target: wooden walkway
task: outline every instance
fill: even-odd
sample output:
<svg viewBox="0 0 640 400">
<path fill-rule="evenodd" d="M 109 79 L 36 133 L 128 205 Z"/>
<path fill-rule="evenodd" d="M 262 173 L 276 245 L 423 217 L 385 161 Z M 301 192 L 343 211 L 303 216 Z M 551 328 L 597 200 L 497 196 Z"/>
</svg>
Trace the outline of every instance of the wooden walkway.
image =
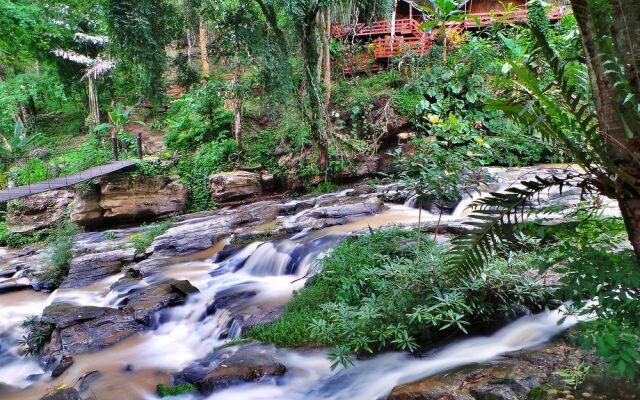
<svg viewBox="0 0 640 400">
<path fill-rule="evenodd" d="M 93 167 L 76 174 L 28 185 L 16 187 L 5 190 L 0 190 L 0 202 L 26 197 L 35 194 L 41 193 L 66 187 L 90 180 L 97 177 L 128 169 L 136 164 L 136 160 L 124 160 L 122 161 L 115 161 L 105 165 Z"/>
</svg>

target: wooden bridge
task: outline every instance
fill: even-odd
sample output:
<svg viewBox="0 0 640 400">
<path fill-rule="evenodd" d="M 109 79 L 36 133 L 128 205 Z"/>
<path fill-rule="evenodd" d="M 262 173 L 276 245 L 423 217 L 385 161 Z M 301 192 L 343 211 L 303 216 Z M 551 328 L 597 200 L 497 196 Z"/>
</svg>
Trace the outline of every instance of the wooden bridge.
<svg viewBox="0 0 640 400">
<path fill-rule="evenodd" d="M 136 164 L 136 160 L 125 160 L 121 161 L 113 161 L 108 164 L 90 168 L 79 173 L 46 181 L 36 183 L 12 188 L 5 190 L 0 190 L 0 202 L 4 202 L 15 199 L 26 197 L 32 195 L 62 188 L 70 186 L 90 180 L 95 178 L 131 168 Z"/>
</svg>

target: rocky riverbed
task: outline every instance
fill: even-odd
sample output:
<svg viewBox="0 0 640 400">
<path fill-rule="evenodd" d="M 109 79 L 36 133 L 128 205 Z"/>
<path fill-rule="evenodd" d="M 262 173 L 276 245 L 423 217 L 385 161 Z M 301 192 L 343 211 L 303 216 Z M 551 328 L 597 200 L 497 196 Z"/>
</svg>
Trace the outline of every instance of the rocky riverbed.
<svg viewBox="0 0 640 400">
<path fill-rule="evenodd" d="M 175 217 L 174 225 L 142 251 L 131 244 L 131 237 L 144 231 L 144 227 L 113 228 L 108 231 L 85 232 L 74 237 L 69 273 L 58 290 L 50 294 L 39 293 L 48 289 L 33 276 L 47 263 L 47 248 L 37 246 L 20 251 L 2 250 L 0 260 L 0 318 L 4 318 L 0 342 L 0 399 L 36 399 L 51 391 L 50 399 L 105 398 L 147 399 L 156 383 L 192 383 L 202 395 L 217 397 L 221 389 L 250 382 L 278 382 L 285 387 L 319 373 L 315 385 L 323 379 L 344 379 L 330 374 L 324 355 L 285 352 L 258 344 L 223 348 L 228 339 L 237 337 L 244 326 L 275 319 L 293 291 L 301 288 L 316 268 L 316 259 L 344 235 L 382 226 L 417 223 L 418 210 L 401 204 L 410 203 L 411 194 L 394 184 L 361 183 L 336 193 L 289 199 L 272 199 L 225 207 L 209 212 Z M 517 399 L 542 386 L 564 396 L 566 390 L 552 371 L 575 368 L 581 360 L 591 362 L 591 355 L 573 350 L 578 358 L 569 357 L 568 345 L 558 341 L 544 348 L 509 356 L 501 360 L 434 375 L 428 369 L 417 383 L 385 388 L 376 395 L 393 399 Z M 29 315 L 38 315 L 46 344 L 35 356 L 21 357 L 22 348 L 14 344 L 21 334 L 18 324 Z M 518 180 L 565 170 L 561 167 L 533 167 L 526 169 L 488 169 L 492 179 L 483 191 L 498 190 Z M 536 324 L 541 341 L 523 337 L 496 350 L 489 359 L 514 349 L 539 345 L 563 330 Z M 464 228 L 466 200 L 457 205 L 441 206 L 446 214 L 438 232 L 454 232 Z M 36 221 L 56 221 L 59 216 L 57 207 L 40 207 L 38 212 L 54 214 L 14 220 L 17 227 L 22 221 L 32 229 Z M 581 198 L 578 190 L 564 194 L 546 193 L 550 203 L 560 206 L 574 204 Z M 100 194 L 125 201 L 128 179 L 117 186 L 101 183 Z M 426 229 L 435 226 L 439 209 L 433 205 L 422 214 Z M 160 217 L 176 213 L 176 201 L 166 205 L 156 196 L 152 207 L 164 207 Z M 179 188 L 172 188 L 170 181 L 152 182 L 160 189 L 183 195 Z M 66 191 L 48 202 L 70 205 Z M 244 193 L 258 183 L 250 180 L 233 189 Z M 222 178 L 215 181 L 221 199 L 228 181 Z M 616 214 L 616 204 L 605 201 L 606 213 Z M 137 214 L 130 207 L 120 204 L 123 215 Z M 397 382 L 408 382 L 411 372 Z M 550 222 L 559 214 L 547 214 Z M 60 385 L 70 386 L 56 392 Z M 468 364 L 462 361 L 450 367 Z"/>
</svg>

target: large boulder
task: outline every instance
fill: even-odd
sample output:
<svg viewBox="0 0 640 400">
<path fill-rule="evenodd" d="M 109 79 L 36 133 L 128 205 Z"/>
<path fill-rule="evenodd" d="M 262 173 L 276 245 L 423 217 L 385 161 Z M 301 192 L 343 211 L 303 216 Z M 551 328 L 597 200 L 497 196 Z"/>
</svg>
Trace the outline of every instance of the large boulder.
<svg viewBox="0 0 640 400">
<path fill-rule="evenodd" d="M 41 400 L 81 400 L 79 393 L 75 388 L 66 388 L 54 391 L 53 393 L 45 395 Z"/>
<path fill-rule="evenodd" d="M 344 181 L 351 181 L 373 176 L 380 170 L 381 162 L 381 157 L 377 156 L 366 156 L 364 157 L 358 157 L 353 164 L 346 167 L 337 174 L 337 179 Z"/>
<path fill-rule="evenodd" d="M 134 261 L 135 255 L 135 250 L 125 235 L 112 240 L 106 240 L 103 233 L 94 232 L 92 233 L 83 233 L 75 237 L 73 248 L 73 257 L 70 262 L 69 273 L 60 287 L 67 288 L 78 288 L 85 287 L 110 276 L 121 272 L 124 267 Z M 131 233 L 137 232 L 140 230 L 131 230 Z"/>
<path fill-rule="evenodd" d="M 21 199 L 9 202 L 6 216 L 7 228 L 10 232 L 30 235 L 39 230 L 54 227 L 60 223 L 69 205 L 73 202 L 74 196 L 73 191 L 65 190 L 55 190 L 34 195 Z"/>
<path fill-rule="evenodd" d="M 568 390 L 560 377 L 555 372 L 560 370 L 577 368 L 584 363 L 591 365 L 596 363 L 595 357 L 590 353 L 560 341 L 548 345 L 541 349 L 515 352 L 495 361 L 483 364 L 473 365 L 437 374 L 418 381 L 397 386 L 388 396 L 387 400 L 517 400 L 525 398 L 534 390 L 540 392 L 548 389 L 560 392 Z M 540 398 L 554 399 L 543 394 Z"/>
<path fill-rule="evenodd" d="M 209 177 L 209 185 L 212 193 L 211 200 L 221 203 L 225 202 L 241 200 L 256 196 L 261 193 L 260 176 L 256 173 L 244 171 L 233 171 L 215 174 Z"/>
<path fill-rule="evenodd" d="M 82 226 L 92 227 L 120 223 L 129 223 L 135 221 L 158 219 L 182 213 L 186 208 L 187 192 L 185 187 L 177 177 L 118 174 L 120 175 L 107 176 L 97 179 L 95 185 L 88 191 L 81 194 L 75 202 L 70 216 L 71 220 Z"/>
<path fill-rule="evenodd" d="M 241 347 L 216 351 L 205 358 L 195 362 L 180 373 L 175 378 L 176 383 L 184 383 L 188 382 L 196 385 L 201 393 L 206 395 L 223 388 L 236 384 L 259 381 L 265 377 L 272 376 L 281 376 L 286 372 L 286 368 L 275 356 L 275 347 L 257 344 L 251 344 Z"/>
<path fill-rule="evenodd" d="M 83 306 L 62 303 L 58 303 L 49 306 L 43 311 L 42 320 L 50 322 L 53 326 L 53 331 L 49 342 L 39 354 L 42 365 L 46 368 L 51 368 L 56 366 L 75 355 L 105 348 L 121 341 L 144 328 L 144 326 L 136 321 L 134 317 L 121 310 L 103 307 Z"/>
<path fill-rule="evenodd" d="M 197 293 L 200 291 L 187 280 L 176 280 L 172 279 L 167 281 L 152 284 L 132 293 L 123 300 L 124 310 L 132 314 L 137 321 L 148 325 L 152 325 L 152 317 L 156 311 L 164 308 L 181 304 L 191 294 Z"/>
</svg>

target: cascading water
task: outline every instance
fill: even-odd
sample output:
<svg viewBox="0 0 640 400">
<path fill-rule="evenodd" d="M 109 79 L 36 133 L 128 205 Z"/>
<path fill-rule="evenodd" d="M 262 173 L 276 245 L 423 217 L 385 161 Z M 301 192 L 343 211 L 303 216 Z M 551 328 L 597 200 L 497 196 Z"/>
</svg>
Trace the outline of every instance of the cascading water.
<svg viewBox="0 0 640 400">
<path fill-rule="evenodd" d="M 361 400 L 384 399 L 395 386 L 464 365 L 483 362 L 494 359 L 502 354 L 543 344 L 575 323 L 575 320 L 567 320 L 560 326 L 557 322 L 565 315 L 560 312 L 554 311 L 521 318 L 491 336 L 467 339 L 448 346 L 425 358 L 416 358 L 403 353 L 388 353 L 358 362 L 353 367 L 331 371 L 325 352 L 304 353 L 280 350 L 278 356 L 289 368 L 288 373 L 277 379 L 256 384 L 246 384 L 215 393 L 205 399 L 210 400 L 264 400 L 278 398 L 293 400 Z M 200 399 L 197 397 L 184 397 L 191 399 Z M 147 399 L 155 399 L 151 395 Z"/>
<path fill-rule="evenodd" d="M 348 232 L 395 223 L 413 223 L 417 221 L 418 210 L 392 205 L 384 213 L 320 231 L 300 234 L 288 239 L 270 242 L 255 242 L 220 260 L 222 252 L 205 261 L 186 259 L 163 268 L 160 273 L 127 286 L 110 287 L 124 275 L 116 275 L 83 289 L 58 290 L 48 296 L 28 291 L 0 295 L 0 383 L 26 389 L 17 393 L 3 394 L 0 390 L 0 399 L 37 399 L 50 388 L 63 383 L 73 384 L 77 378 L 97 369 L 103 375 L 90 387 L 98 399 L 154 399 L 153 388 L 162 379 L 210 353 L 229 339 L 238 336 L 247 317 L 285 305 L 294 291 L 303 287 L 308 276 L 312 275 L 316 261 Z M 359 362 L 352 369 L 331 371 L 325 352 L 301 352 L 278 350 L 278 357 L 289 369 L 284 376 L 257 384 L 236 386 L 213 394 L 209 399 L 347 399 L 358 400 L 382 398 L 396 385 L 461 365 L 493 359 L 503 353 L 541 344 L 567 327 L 571 322 L 558 326 L 559 315 L 556 311 L 519 320 L 490 337 L 468 339 L 449 346 L 426 358 L 416 359 L 402 353 L 389 353 Z M 155 329 L 140 332 L 113 346 L 95 353 L 74 356 L 74 363 L 61 377 L 53 379 L 44 373 L 34 358 L 20 356 L 16 341 L 21 335 L 19 324 L 29 315 L 39 315 L 47 305 L 60 302 L 86 306 L 117 307 L 129 290 L 146 286 L 163 277 L 188 280 L 201 291 L 190 296 L 183 305 L 163 310 L 156 315 Z M 423 219 L 436 217 L 423 212 Z"/>
</svg>

